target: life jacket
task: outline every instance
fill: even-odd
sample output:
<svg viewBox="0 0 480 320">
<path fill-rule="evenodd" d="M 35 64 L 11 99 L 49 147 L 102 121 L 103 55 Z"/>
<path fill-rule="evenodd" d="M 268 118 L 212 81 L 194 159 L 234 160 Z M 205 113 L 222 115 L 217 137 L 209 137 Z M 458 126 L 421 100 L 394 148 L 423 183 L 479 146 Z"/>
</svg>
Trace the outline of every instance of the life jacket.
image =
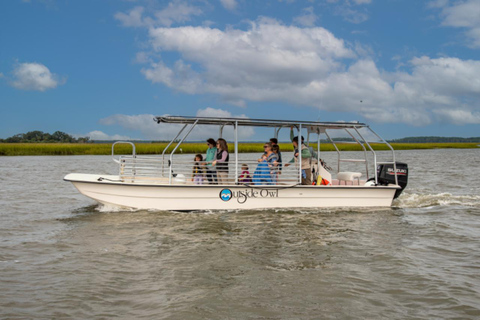
<svg viewBox="0 0 480 320">
<path fill-rule="evenodd" d="M 229 155 L 228 151 L 224 151 L 227 152 L 227 156 L 225 160 L 225 162 L 217 162 L 216 167 L 217 171 L 228 171 L 228 167 Z M 219 149 L 217 152 L 216 159 L 218 160 L 222 159 L 222 155 L 223 151 Z"/>
</svg>

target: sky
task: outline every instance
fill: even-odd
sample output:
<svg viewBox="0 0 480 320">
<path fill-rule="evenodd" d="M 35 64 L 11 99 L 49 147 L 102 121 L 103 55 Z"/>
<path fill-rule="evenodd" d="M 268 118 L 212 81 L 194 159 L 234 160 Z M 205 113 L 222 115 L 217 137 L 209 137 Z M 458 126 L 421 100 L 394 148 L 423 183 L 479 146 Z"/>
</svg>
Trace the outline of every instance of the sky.
<svg viewBox="0 0 480 320">
<path fill-rule="evenodd" d="M 240 117 L 272 119 L 365 122 L 386 139 L 414 136 L 480 136 L 480 0 L 266 0 L 262 1 L 230 0 L 157 1 L 153 0 L 10 0 L 0 2 L 0 138 L 35 130 L 53 133 L 58 130 L 77 136 L 88 136 L 94 139 L 130 139 L 165 140 L 176 134 L 177 127 L 154 123 L 153 116 L 165 115 Z M 271 132 L 247 129 L 239 133 L 244 140 L 264 140 Z M 204 139 L 219 133 L 218 129 L 199 128 L 191 138 Z"/>
</svg>

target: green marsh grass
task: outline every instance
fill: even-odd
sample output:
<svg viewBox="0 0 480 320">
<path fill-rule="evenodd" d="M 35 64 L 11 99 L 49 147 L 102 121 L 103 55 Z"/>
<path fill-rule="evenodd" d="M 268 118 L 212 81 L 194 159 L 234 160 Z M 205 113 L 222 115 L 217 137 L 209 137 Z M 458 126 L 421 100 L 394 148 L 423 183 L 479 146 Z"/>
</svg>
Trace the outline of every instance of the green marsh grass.
<svg viewBox="0 0 480 320">
<path fill-rule="evenodd" d="M 107 155 L 111 154 L 111 144 L 96 144 L 92 143 L 86 144 L 75 143 L 73 144 L 51 143 L 0 143 L 0 156 L 55 155 Z M 440 149 L 453 148 L 457 149 L 470 148 L 479 148 L 479 143 L 392 143 L 393 149 L 398 150 L 427 149 Z M 168 143 L 136 143 L 136 150 L 137 154 L 161 154 Z M 205 143 L 184 143 L 177 149 L 176 153 L 181 153 L 192 154 L 199 153 L 204 154 L 207 147 Z M 258 153 L 263 152 L 263 147 L 264 143 L 239 143 L 239 152 L 244 153 Z M 354 144 L 337 144 L 338 148 L 342 151 L 362 151 L 361 146 Z M 120 144 L 115 147 L 115 154 L 131 154 L 132 150 L 131 146 L 124 144 Z M 333 145 L 325 143 L 321 145 L 321 151 L 335 151 Z M 291 151 L 293 146 L 289 143 L 280 143 L 280 149 L 284 151 Z M 387 146 L 383 144 L 371 144 L 375 150 L 388 150 Z M 233 143 L 229 145 L 230 152 L 234 151 Z M 175 146 L 170 146 L 168 153 L 172 151 Z M 316 148 L 316 144 L 311 144 L 312 147 Z"/>
</svg>

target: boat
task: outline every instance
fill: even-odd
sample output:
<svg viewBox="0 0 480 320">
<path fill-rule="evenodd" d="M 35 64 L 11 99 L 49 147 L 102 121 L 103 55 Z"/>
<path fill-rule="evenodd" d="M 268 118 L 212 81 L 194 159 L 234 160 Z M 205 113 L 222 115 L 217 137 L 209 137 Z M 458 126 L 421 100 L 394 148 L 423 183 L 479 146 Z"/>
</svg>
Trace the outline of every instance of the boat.
<svg viewBox="0 0 480 320">
<path fill-rule="evenodd" d="M 358 122 L 324 122 L 239 118 L 193 117 L 179 116 L 160 116 L 153 119 L 160 125 L 175 125 L 180 129 L 160 155 L 136 155 L 135 144 L 127 141 L 119 141 L 112 144 L 112 157 L 119 170 L 117 175 L 70 173 L 63 178 L 72 183 L 80 193 L 105 205 L 137 209 L 168 210 L 178 211 L 295 208 L 368 207 L 391 207 L 394 199 L 398 197 L 405 188 L 408 180 L 408 167 L 406 163 L 396 161 L 395 152 L 391 145 L 371 129 L 369 125 Z M 272 128 L 276 139 L 281 130 L 292 130 L 302 137 L 303 145 L 314 155 L 309 159 L 311 169 L 302 169 L 302 152 L 297 153 L 297 160 L 287 168 L 284 161 L 282 169 L 276 167 L 266 172 L 275 179 L 259 179 L 246 182 L 238 177 L 242 174 L 242 166 L 246 164 L 252 169 L 259 164 L 258 159 L 252 159 L 252 154 L 239 153 L 239 129 L 252 127 Z M 199 126 L 216 126 L 219 130 L 219 137 L 223 136 L 224 128 L 233 127 L 233 146 L 230 150 L 229 173 L 227 183 L 219 184 L 195 184 L 192 178 L 193 160 L 187 160 L 179 153 L 180 147 L 191 134 L 193 129 Z M 340 151 L 339 142 L 335 137 L 340 132 L 349 136 L 348 143 L 354 143 L 360 146 L 362 158 L 348 158 L 349 152 Z M 329 143 L 333 145 L 337 158 L 336 169 L 329 168 L 322 159 L 321 143 Z M 115 155 L 115 145 L 126 143 L 132 145 L 132 154 L 124 155 Z M 302 177 L 305 177 L 305 170 L 311 170 L 316 184 L 308 185 L 302 184 Z M 383 158 L 388 154 L 386 159 L 379 159 L 379 152 L 375 150 L 378 143 L 386 145 L 388 152 L 381 152 Z M 341 171 L 347 162 L 349 166 L 359 166 L 362 170 L 354 171 Z M 281 150 L 285 154 L 289 151 L 293 152 L 293 146 L 291 150 Z"/>
</svg>

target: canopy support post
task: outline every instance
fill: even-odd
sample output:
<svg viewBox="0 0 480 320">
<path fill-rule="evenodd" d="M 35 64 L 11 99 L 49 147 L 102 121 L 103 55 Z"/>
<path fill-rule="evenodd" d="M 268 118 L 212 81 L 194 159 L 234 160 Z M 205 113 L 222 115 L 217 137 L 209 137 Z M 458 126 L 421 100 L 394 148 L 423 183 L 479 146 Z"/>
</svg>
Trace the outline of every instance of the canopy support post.
<svg viewBox="0 0 480 320">
<path fill-rule="evenodd" d="M 170 156 L 170 161 L 169 180 L 169 184 L 172 184 L 172 177 L 173 159 L 173 155 L 178 148 L 188 136 L 198 123 L 198 119 L 197 119 L 189 130 L 183 137 L 180 142 L 179 142 L 171 153 Z"/>
<path fill-rule="evenodd" d="M 238 165 L 238 121 L 235 121 L 234 128 L 234 133 L 235 145 L 234 143 L 235 149 L 235 185 L 238 185 L 238 172 L 239 174 Z"/>
<path fill-rule="evenodd" d="M 302 135 L 301 137 L 302 124 L 299 124 L 299 128 L 298 132 L 297 141 L 298 155 L 299 153 L 297 160 L 298 158 L 299 168 L 299 182 L 301 185 L 302 179 L 302 149 Z"/>
<path fill-rule="evenodd" d="M 189 124 L 185 124 L 181 130 L 178 133 L 164 149 L 162 153 L 162 178 L 164 175 L 164 156 L 167 150 L 172 144 L 180 135 L 188 125 Z"/>
</svg>

